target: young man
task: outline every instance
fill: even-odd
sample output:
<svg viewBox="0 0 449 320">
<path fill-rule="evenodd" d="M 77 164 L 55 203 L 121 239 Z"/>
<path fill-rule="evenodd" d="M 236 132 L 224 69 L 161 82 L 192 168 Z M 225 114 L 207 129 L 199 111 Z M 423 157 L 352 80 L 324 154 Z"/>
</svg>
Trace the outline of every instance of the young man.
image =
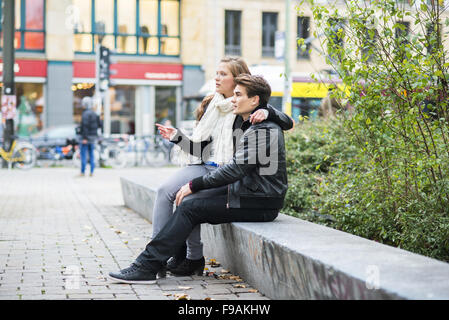
<svg viewBox="0 0 449 320">
<path fill-rule="evenodd" d="M 181 247 L 195 226 L 202 223 L 219 224 L 233 222 L 259 222 L 274 221 L 282 207 L 287 189 L 287 175 L 286 171 L 284 138 L 282 129 L 274 122 L 266 121 L 253 125 L 248 121 L 251 114 L 260 108 L 266 105 L 271 94 L 271 89 L 267 82 L 261 77 L 244 74 L 235 79 L 236 86 L 232 102 L 235 114 L 241 115 L 244 120 L 241 126 L 241 134 L 232 163 L 223 166 L 208 174 L 194 179 L 182 187 L 178 193 L 176 199 L 177 208 L 173 217 L 147 246 L 131 266 L 118 272 L 109 274 L 111 279 L 125 283 L 155 283 L 156 275 L 164 266 L 164 262 Z M 190 194 L 201 190 L 229 185 L 227 195 L 218 196 L 213 198 L 183 199 Z M 203 264 L 195 271 L 199 274 L 203 274 Z"/>
<path fill-rule="evenodd" d="M 82 99 L 82 106 L 84 110 L 82 114 L 82 118 L 80 128 L 80 139 L 81 171 L 80 176 L 84 176 L 87 162 L 87 155 L 89 155 L 90 163 L 90 176 L 93 176 L 95 166 L 94 151 L 96 142 L 98 138 L 98 128 L 101 128 L 101 124 L 99 116 L 95 112 L 95 106 L 92 98 L 87 96 Z"/>
</svg>

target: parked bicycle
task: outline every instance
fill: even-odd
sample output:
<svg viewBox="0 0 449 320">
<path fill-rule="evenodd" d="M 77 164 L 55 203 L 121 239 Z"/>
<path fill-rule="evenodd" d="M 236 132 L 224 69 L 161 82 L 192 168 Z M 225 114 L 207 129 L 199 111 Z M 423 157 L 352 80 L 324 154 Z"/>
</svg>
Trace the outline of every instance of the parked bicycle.
<svg viewBox="0 0 449 320">
<path fill-rule="evenodd" d="M 9 169 L 13 167 L 16 168 L 25 170 L 34 167 L 36 163 L 37 151 L 35 147 L 31 144 L 23 141 L 19 141 L 14 138 L 9 151 L 4 150 L 3 147 L 0 147 L 0 158 L 3 158 L 8 164 Z"/>
<path fill-rule="evenodd" d="M 128 156 L 129 164 L 133 166 L 145 166 L 158 167 L 166 165 L 170 162 L 170 154 L 171 148 L 165 144 L 162 137 L 153 135 L 145 135 L 141 136 L 129 136 L 129 140 L 126 149 L 127 153 L 132 156 Z"/>
<path fill-rule="evenodd" d="M 100 138 L 95 146 L 94 152 L 95 165 L 97 166 L 117 168 L 122 168 L 126 166 L 127 162 L 127 155 L 125 151 L 125 143 L 122 138 L 116 137 L 111 137 L 109 138 Z M 80 149 L 81 148 L 77 147 L 74 153 L 72 158 L 73 164 L 77 167 L 81 167 L 81 160 Z"/>
</svg>

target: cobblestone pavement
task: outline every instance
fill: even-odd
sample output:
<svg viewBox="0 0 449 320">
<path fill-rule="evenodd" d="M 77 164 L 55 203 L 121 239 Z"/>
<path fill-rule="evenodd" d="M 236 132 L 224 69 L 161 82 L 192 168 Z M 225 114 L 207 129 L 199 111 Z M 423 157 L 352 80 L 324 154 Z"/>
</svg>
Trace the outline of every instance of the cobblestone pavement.
<svg viewBox="0 0 449 320">
<path fill-rule="evenodd" d="M 108 273 L 127 267 L 144 248 L 150 239 L 152 224 L 124 206 L 119 177 L 123 175 L 145 176 L 156 185 L 177 168 L 134 168 L 118 170 L 108 169 L 98 169 L 93 177 L 79 177 L 76 168 L 36 168 L 27 171 L 0 169 L 0 299 L 34 299 L 99 299 L 136 300 L 141 299 L 164 300 L 182 299 L 203 300 L 267 299 L 237 276 L 228 272 L 217 262 L 213 265 L 206 265 L 204 276 L 179 277 L 169 276 L 153 285 L 131 285 L 114 283 L 107 278 Z M 213 257 L 206 257 L 206 261 L 210 262 Z"/>
</svg>

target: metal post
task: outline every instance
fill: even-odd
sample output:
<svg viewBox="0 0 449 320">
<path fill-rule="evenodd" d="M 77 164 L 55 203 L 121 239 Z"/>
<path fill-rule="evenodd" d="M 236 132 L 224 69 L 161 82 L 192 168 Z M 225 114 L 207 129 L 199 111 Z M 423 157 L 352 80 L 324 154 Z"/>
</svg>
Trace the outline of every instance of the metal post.
<svg viewBox="0 0 449 320">
<path fill-rule="evenodd" d="M 99 75 L 100 73 L 99 68 L 100 62 L 99 64 L 100 58 L 100 49 L 101 45 L 98 43 L 95 48 L 95 91 L 94 100 L 97 105 L 97 109 L 96 110 L 98 114 L 101 114 L 103 108 L 102 104 L 102 97 L 100 89 L 100 82 Z"/>
<path fill-rule="evenodd" d="M 111 113 L 110 100 L 110 96 L 109 89 L 108 89 L 103 93 L 104 99 L 104 110 L 103 117 L 104 115 L 103 122 L 103 135 L 108 138 L 111 134 Z"/>
<path fill-rule="evenodd" d="M 5 107 L 2 111 L 6 111 L 6 105 L 9 105 L 11 109 L 7 112 L 2 112 L 6 119 L 1 118 L 4 125 L 3 148 L 7 151 L 9 151 L 14 137 L 14 125 L 13 114 L 11 111 L 15 111 L 15 94 L 14 71 L 15 58 L 14 53 L 14 40 L 15 18 L 15 0 L 2 0 L 3 30 L 3 85 L 2 108 Z M 6 167 L 6 161 L 3 162 L 3 167 Z"/>
<path fill-rule="evenodd" d="M 110 105 L 109 87 L 110 69 L 110 50 L 99 43 L 96 48 L 96 99 L 101 106 L 98 111 L 99 115 L 103 110 L 103 135 L 107 137 L 110 135 L 111 116 Z"/>
<path fill-rule="evenodd" d="M 282 106 L 284 112 L 291 110 L 291 82 L 290 61 L 290 53 L 289 51 L 290 47 L 289 42 L 290 44 L 290 20 L 291 0 L 285 0 L 285 34 L 284 57 L 284 90 Z"/>
</svg>

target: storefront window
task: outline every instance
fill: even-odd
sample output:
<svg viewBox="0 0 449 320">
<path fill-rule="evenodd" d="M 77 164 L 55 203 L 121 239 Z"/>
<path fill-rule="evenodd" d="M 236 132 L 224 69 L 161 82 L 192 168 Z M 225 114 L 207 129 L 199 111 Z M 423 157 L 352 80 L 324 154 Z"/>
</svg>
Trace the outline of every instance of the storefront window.
<svg viewBox="0 0 449 320">
<path fill-rule="evenodd" d="M 156 104 L 155 102 L 156 108 L 155 113 L 156 123 L 164 123 L 166 119 L 170 120 L 172 125 L 176 127 L 176 87 L 156 87 Z"/>
<path fill-rule="evenodd" d="M 318 113 L 321 102 L 321 98 L 292 98 L 292 118 L 298 123 L 300 116 L 304 117 L 308 117 L 310 120 L 314 120 L 318 117 Z"/>
<path fill-rule="evenodd" d="M 19 137 L 27 137 L 43 129 L 43 122 L 42 116 L 44 109 L 43 84 L 33 83 L 16 83 L 16 97 L 17 101 L 16 110 L 16 117 L 14 118 L 15 132 Z M 0 90 L 0 100 L 1 98 L 1 94 L 2 90 Z M 0 84 L 0 89 L 2 89 L 2 84 Z"/>
<path fill-rule="evenodd" d="M 95 88 L 94 83 L 75 83 L 72 85 L 73 99 L 73 119 L 75 123 L 81 123 L 81 118 L 83 110 L 81 103 L 82 99 L 87 96 L 92 97 L 94 96 L 95 92 Z"/>
<path fill-rule="evenodd" d="M 14 43 L 15 49 L 22 51 L 44 51 L 45 45 L 45 25 L 44 21 L 45 9 L 45 0 L 15 0 L 15 30 L 16 28 Z M 0 14 L 3 15 L 2 10 L 3 4 L 3 0 L 0 0 Z M 2 27 L 0 23 L 0 32 Z"/>
<path fill-rule="evenodd" d="M 136 86 L 120 85 L 109 88 L 111 116 L 111 134 L 135 134 L 135 100 Z M 81 103 L 82 99 L 87 96 L 91 97 L 95 97 L 95 87 L 94 83 L 75 83 L 72 85 L 73 97 L 73 112 L 74 122 L 79 123 L 81 122 L 81 117 L 83 110 Z"/>
<path fill-rule="evenodd" d="M 136 53 L 137 49 L 137 43 L 135 35 L 136 33 L 136 2 L 127 0 L 117 0 L 117 14 L 118 34 L 116 47 L 118 53 Z"/>
<path fill-rule="evenodd" d="M 195 113 L 195 111 L 201 103 L 203 98 L 201 97 L 189 97 L 183 99 L 182 116 L 182 121 L 189 121 L 196 120 Z"/>
<path fill-rule="evenodd" d="M 170 55 L 177 57 L 180 53 L 179 20 L 179 0 L 74 0 L 75 12 L 79 12 L 79 21 L 74 28 L 75 38 L 75 51 L 80 52 L 93 53 L 95 48 L 92 42 L 101 44 L 121 54 Z M 88 28 L 81 27 L 89 24 L 87 20 L 91 21 L 92 14 L 95 16 L 95 26 Z M 90 4 L 94 3 L 93 9 Z"/>
<path fill-rule="evenodd" d="M 113 37 L 107 37 L 107 41 L 102 40 L 105 38 L 105 34 L 114 34 L 114 0 L 95 0 L 95 25 L 93 29 L 96 34 L 95 39 L 95 44 L 100 43 L 110 48 L 113 46 Z"/>
<path fill-rule="evenodd" d="M 179 2 L 171 0 L 163 0 L 161 3 L 161 27 L 160 50 L 161 54 L 174 55 L 178 55 L 180 50 L 179 45 L 179 38 L 177 37 L 179 33 Z"/>
<path fill-rule="evenodd" d="M 92 40 L 92 33 L 91 35 L 92 28 L 91 24 L 92 4 L 91 0 L 73 0 L 73 7 L 71 12 L 74 25 L 74 41 L 75 51 L 88 52 L 93 51 Z"/>
<path fill-rule="evenodd" d="M 110 96 L 111 112 L 111 134 L 135 134 L 135 95 L 136 87 L 132 86 L 118 85 L 109 89 Z"/>
<path fill-rule="evenodd" d="M 140 0 L 140 6 L 139 15 L 140 27 L 139 29 L 141 36 L 139 39 L 139 53 L 146 54 L 158 54 L 158 39 L 156 35 L 158 34 L 158 0 Z"/>
</svg>

